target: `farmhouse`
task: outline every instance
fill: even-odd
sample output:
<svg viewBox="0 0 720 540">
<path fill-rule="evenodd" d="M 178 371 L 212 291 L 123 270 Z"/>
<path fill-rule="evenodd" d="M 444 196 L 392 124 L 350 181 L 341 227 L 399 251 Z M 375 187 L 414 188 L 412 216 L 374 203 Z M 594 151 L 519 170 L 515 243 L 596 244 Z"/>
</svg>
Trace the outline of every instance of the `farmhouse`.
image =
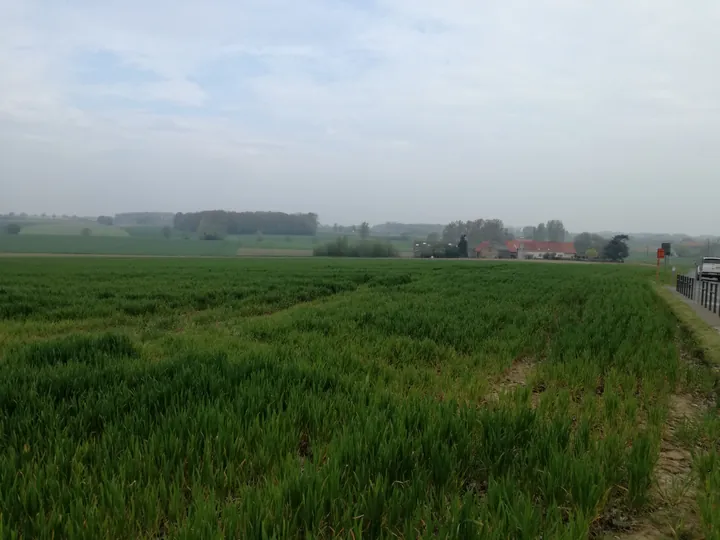
<svg viewBox="0 0 720 540">
<path fill-rule="evenodd" d="M 476 258 L 512 258 L 513 256 L 507 245 L 500 243 L 493 243 L 489 241 L 482 242 L 474 249 Z"/>
<path fill-rule="evenodd" d="M 546 242 L 520 239 L 506 242 L 508 250 L 519 259 L 540 259 L 548 257 L 569 259 L 575 257 L 576 251 L 572 242 Z"/>
</svg>

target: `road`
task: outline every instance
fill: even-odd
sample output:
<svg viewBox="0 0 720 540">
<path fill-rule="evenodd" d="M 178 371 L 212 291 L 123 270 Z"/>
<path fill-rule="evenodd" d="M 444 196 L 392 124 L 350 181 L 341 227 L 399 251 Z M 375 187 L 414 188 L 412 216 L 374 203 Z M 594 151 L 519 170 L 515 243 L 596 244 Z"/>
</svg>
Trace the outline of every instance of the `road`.
<svg viewBox="0 0 720 540">
<path fill-rule="evenodd" d="M 694 280 L 694 288 L 692 301 L 703 305 L 712 312 L 720 313 L 720 286 L 717 281 L 704 280 L 700 282 L 695 279 L 695 272 L 694 270 L 685 275 Z M 705 296 L 703 296 L 703 284 L 705 287 Z"/>
</svg>

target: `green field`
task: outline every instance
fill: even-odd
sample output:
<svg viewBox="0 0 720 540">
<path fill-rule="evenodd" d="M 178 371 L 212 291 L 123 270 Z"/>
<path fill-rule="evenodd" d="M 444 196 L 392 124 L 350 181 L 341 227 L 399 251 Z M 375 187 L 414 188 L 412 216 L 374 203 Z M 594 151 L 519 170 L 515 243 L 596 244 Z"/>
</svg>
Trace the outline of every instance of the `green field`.
<svg viewBox="0 0 720 540">
<path fill-rule="evenodd" d="M 58 233 L 50 234 L 24 233 L 25 229 L 18 235 L 0 234 L 0 253 L 90 254 L 103 255 L 212 256 L 235 256 L 239 251 L 258 250 L 260 254 L 265 250 L 310 251 L 316 246 L 335 239 L 334 235 L 321 234 L 316 237 L 306 236 L 265 236 L 259 241 L 257 235 L 241 235 L 231 236 L 223 240 L 213 241 L 199 240 L 195 238 L 186 238 L 175 231 L 170 239 L 163 238 L 161 228 L 146 227 L 106 228 L 119 234 L 96 234 L 95 230 L 104 226 L 96 225 L 91 236 L 84 236 Z M 401 251 L 412 251 L 410 246 L 407 242 L 393 241 L 392 243 Z M 28 227 L 28 230 L 34 230 L 37 225 Z"/>
<path fill-rule="evenodd" d="M 612 537 L 651 527 L 663 534 L 715 537 L 720 533 L 720 433 L 713 374 L 695 353 L 693 340 L 652 286 L 653 269 L 626 265 L 540 264 L 447 261 L 115 259 L 5 258 L 0 267 L 0 538 L 549 538 Z M 681 420 L 682 404 L 693 404 L 691 419 Z M 682 455 L 673 469 L 667 460 Z M 677 489 L 694 480 L 693 490 Z"/>
<path fill-rule="evenodd" d="M 52 221 L 47 223 L 37 223 L 21 227 L 20 235 L 31 235 L 54 236 L 58 235 L 67 236 L 80 236 L 84 229 L 89 229 L 92 236 L 113 237 L 128 237 L 128 232 L 119 227 L 109 226 L 87 221 Z"/>
<path fill-rule="evenodd" d="M 85 236 L 24 235 L 0 235 L 0 253 L 75 254 L 114 255 L 175 256 L 235 256 L 239 247 L 236 243 L 221 241 L 207 241 L 142 237 Z"/>
<path fill-rule="evenodd" d="M 151 238 L 159 239 L 160 238 L 165 238 L 163 232 L 164 227 L 158 226 L 126 226 L 122 227 L 118 227 L 126 232 L 130 236 L 134 237 Z M 178 231 L 171 229 L 171 238 L 183 237 Z"/>
</svg>

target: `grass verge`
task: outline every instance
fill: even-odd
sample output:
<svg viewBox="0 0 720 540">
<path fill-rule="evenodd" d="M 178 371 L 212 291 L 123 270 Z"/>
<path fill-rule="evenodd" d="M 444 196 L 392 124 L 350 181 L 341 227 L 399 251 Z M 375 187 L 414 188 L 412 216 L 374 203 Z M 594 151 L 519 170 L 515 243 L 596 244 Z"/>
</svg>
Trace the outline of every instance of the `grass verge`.
<svg viewBox="0 0 720 540">
<path fill-rule="evenodd" d="M 690 342 L 696 349 L 695 356 L 699 356 L 709 364 L 720 365 L 720 333 L 700 317 L 689 304 L 684 301 L 676 294 L 666 288 L 658 287 L 657 292 L 670 306 L 673 312 L 676 316 L 682 328 L 685 332 L 690 334 L 691 339 Z"/>
<path fill-rule="evenodd" d="M 676 480 L 686 476 L 688 481 L 676 482 L 665 482 L 665 489 L 661 494 L 669 509 L 664 511 L 675 521 L 671 531 L 675 537 L 694 538 L 700 536 L 706 538 L 720 538 L 720 333 L 706 322 L 692 307 L 669 289 L 657 287 L 657 293 L 666 301 L 677 318 L 682 338 L 681 350 L 685 359 L 685 374 L 681 378 L 680 390 L 671 405 L 667 429 L 669 435 L 666 448 L 670 447 L 670 452 L 666 452 L 670 463 L 674 457 L 676 470 L 687 470 L 688 474 L 676 475 Z"/>
</svg>

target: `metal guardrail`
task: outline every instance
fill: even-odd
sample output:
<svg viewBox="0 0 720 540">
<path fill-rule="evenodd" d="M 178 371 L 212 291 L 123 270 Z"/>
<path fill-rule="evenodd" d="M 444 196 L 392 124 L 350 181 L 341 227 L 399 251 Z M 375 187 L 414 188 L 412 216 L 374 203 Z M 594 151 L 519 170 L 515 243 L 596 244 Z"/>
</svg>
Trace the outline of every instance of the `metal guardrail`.
<svg viewBox="0 0 720 540">
<path fill-rule="evenodd" d="M 694 299 L 695 279 L 689 276 L 681 275 L 677 275 L 676 291 L 686 297 L 690 299 Z"/>
<path fill-rule="evenodd" d="M 676 290 L 681 294 L 691 300 L 701 305 L 713 313 L 718 314 L 720 310 L 720 301 L 718 295 L 720 283 L 712 283 L 707 281 L 697 280 L 691 276 L 677 275 Z"/>
</svg>

